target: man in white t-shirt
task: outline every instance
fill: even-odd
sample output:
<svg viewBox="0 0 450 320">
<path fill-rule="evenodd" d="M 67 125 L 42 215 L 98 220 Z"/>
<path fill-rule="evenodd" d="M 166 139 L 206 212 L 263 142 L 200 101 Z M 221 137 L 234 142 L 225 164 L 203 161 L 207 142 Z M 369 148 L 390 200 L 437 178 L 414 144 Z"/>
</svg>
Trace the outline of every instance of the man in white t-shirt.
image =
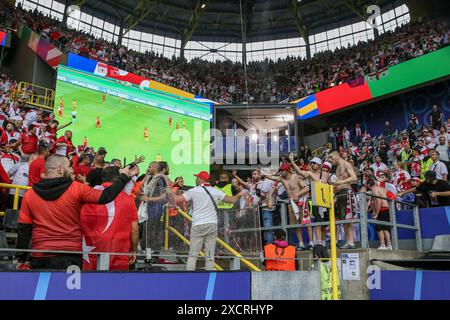
<svg viewBox="0 0 450 320">
<path fill-rule="evenodd" d="M 441 161 L 442 161 L 446 164 L 450 163 L 449 162 L 449 156 L 448 152 L 449 150 L 449 146 L 447 140 L 448 139 L 444 136 L 440 136 L 439 139 L 438 143 L 436 147 L 436 151 L 438 151 L 440 155 L 439 157 Z"/>
<path fill-rule="evenodd" d="M 237 203 L 243 194 L 242 190 L 239 194 L 232 196 L 228 196 L 223 192 L 212 187 L 209 183 L 210 177 L 207 172 L 203 171 L 193 176 L 197 177 L 196 184 L 197 186 L 181 195 L 176 195 L 169 192 L 173 199 L 178 203 L 185 201 L 190 202 L 191 213 L 192 217 L 192 223 L 190 235 L 190 250 L 186 268 L 187 271 L 195 271 L 199 253 L 204 245 L 205 263 L 205 268 L 209 271 L 214 270 L 214 260 L 216 240 L 218 231 L 217 207 L 216 202 L 219 201 L 232 204 Z"/>
<path fill-rule="evenodd" d="M 375 162 L 370 166 L 373 170 L 374 172 L 374 174 L 377 180 L 380 180 L 381 173 L 386 171 L 388 169 L 386 165 L 386 164 L 383 163 L 381 158 L 380 155 L 376 155 L 375 160 Z"/>
<path fill-rule="evenodd" d="M 438 151 L 434 150 L 433 149 L 430 153 L 431 159 L 433 160 L 433 164 L 431 166 L 429 171 L 432 171 L 436 173 L 436 176 L 438 180 L 442 180 L 447 181 L 448 177 L 448 171 L 447 167 L 443 162 L 439 160 L 440 155 Z"/>
</svg>

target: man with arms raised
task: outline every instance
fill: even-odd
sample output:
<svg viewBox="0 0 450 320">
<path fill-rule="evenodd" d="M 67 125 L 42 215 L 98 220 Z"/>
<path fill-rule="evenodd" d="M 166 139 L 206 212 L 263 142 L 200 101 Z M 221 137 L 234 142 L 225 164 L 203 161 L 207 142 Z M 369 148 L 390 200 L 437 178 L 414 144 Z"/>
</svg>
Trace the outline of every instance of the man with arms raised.
<svg viewBox="0 0 450 320">
<path fill-rule="evenodd" d="M 304 178 L 309 180 L 310 187 L 314 182 L 328 183 L 329 173 L 322 171 L 322 159 L 315 157 L 310 161 L 311 171 L 303 171 L 295 164 L 294 159 L 292 154 L 288 157 L 293 167 L 295 172 Z M 322 222 L 329 221 L 329 216 L 327 217 L 327 208 L 312 207 L 312 214 L 314 217 L 314 222 Z M 316 227 L 315 230 L 317 238 L 320 244 L 325 246 L 326 230 L 325 232 L 326 226 Z"/>
<path fill-rule="evenodd" d="M 279 168 L 280 176 L 276 176 L 262 175 L 273 181 L 282 182 L 288 194 L 289 200 L 293 200 L 300 210 L 300 214 L 298 218 L 296 215 L 292 205 L 288 205 L 290 224 L 304 223 L 305 214 L 309 216 L 309 210 L 307 200 L 307 195 L 309 192 L 309 188 L 299 176 L 292 173 L 292 169 L 290 165 L 284 162 Z M 308 235 L 310 241 L 309 245 L 305 247 L 301 230 L 300 228 L 295 229 L 299 241 L 298 248 L 300 250 L 310 249 L 313 245 L 312 227 L 307 227 Z"/>
<path fill-rule="evenodd" d="M 329 154 L 329 160 L 336 168 L 336 179 L 331 179 L 331 183 L 334 187 L 335 197 L 335 212 L 337 217 L 342 220 L 349 220 L 354 219 L 355 199 L 351 188 L 351 184 L 357 182 L 357 177 L 353 168 L 350 163 L 344 160 L 336 150 Z M 346 243 L 341 249 L 355 249 L 354 238 L 354 228 L 353 224 L 345 224 L 344 229 L 346 237 Z"/>
<path fill-rule="evenodd" d="M 81 208 L 85 204 L 105 204 L 111 202 L 118 196 L 132 176 L 138 173 L 137 167 L 121 169 L 119 176 L 112 185 L 102 190 L 95 190 L 85 184 L 72 180 L 72 171 L 69 160 L 65 157 L 55 155 L 48 158 L 46 164 L 46 178 L 34 184 L 32 189 L 26 192 L 20 209 L 17 246 L 18 249 L 28 249 L 31 240 L 32 250 L 82 251 L 82 235 L 80 221 Z M 55 254 L 33 253 L 31 259 L 31 267 L 38 269 L 65 269 L 71 265 L 78 265 L 81 269 L 82 263 L 82 254 Z M 23 254 L 19 256 L 19 268 L 26 268 L 27 255 Z"/>
</svg>

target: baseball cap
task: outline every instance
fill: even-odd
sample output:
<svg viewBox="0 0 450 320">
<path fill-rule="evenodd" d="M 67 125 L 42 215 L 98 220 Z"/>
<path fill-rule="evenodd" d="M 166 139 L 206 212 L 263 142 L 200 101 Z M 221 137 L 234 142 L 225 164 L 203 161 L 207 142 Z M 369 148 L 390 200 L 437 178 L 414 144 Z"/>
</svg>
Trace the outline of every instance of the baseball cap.
<svg viewBox="0 0 450 320">
<path fill-rule="evenodd" d="M 283 163 L 283 165 L 282 163 L 278 171 L 278 172 L 285 171 L 292 172 L 292 170 L 291 166 L 287 163 Z"/>
<path fill-rule="evenodd" d="M 322 165 L 322 160 L 320 158 L 316 157 L 315 157 L 309 161 L 311 162 L 309 163 L 313 163 L 317 164 Z"/>
<path fill-rule="evenodd" d="M 104 147 L 100 147 L 97 152 L 98 155 L 106 155 L 107 153 L 106 149 Z"/>
<path fill-rule="evenodd" d="M 205 171 L 202 171 L 197 174 L 194 174 L 194 176 L 201 179 L 205 181 L 209 181 L 210 179 L 210 178 L 209 174 Z"/>
<path fill-rule="evenodd" d="M 329 162 L 324 162 L 322 166 L 322 168 L 326 168 L 330 170 L 332 169 L 332 164 Z"/>
</svg>

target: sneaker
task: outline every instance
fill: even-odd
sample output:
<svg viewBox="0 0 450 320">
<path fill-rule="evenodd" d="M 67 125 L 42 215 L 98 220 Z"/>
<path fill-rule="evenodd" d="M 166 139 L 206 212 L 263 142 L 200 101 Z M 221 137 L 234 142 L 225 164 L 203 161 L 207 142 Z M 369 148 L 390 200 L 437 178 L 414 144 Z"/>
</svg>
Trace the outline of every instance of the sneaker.
<svg viewBox="0 0 450 320">
<path fill-rule="evenodd" d="M 297 251 L 304 251 L 306 249 L 304 245 L 302 244 L 298 244 L 297 247 Z"/>
<path fill-rule="evenodd" d="M 388 244 L 386 247 L 387 250 L 393 250 L 393 248 L 391 244 Z"/>
<path fill-rule="evenodd" d="M 388 249 L 385 245 L 381 245 L 381 246 L 376 249 L 378 250 L 388 250 Z"/>
<path fill-rule="evenodd" d="M 313 250 L 313 246 L 311 244 L 307 244 L 304 248 L 305 251 L 312 251 Z"/>
<path fill-rule="evenodd" d="M 354 249 L 356 248 L 355 244 L 351 244 L 347 243 L 340 248 L 341 249 Z"/>
</svg>

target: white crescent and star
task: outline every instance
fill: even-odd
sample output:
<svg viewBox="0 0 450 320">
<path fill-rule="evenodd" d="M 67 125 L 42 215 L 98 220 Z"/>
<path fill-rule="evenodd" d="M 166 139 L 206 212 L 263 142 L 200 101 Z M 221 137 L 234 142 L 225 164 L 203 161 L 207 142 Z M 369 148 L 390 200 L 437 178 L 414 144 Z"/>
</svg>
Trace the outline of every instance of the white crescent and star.
<svg viewBox="0 0 450 320">
<path fill-rule="evenodd" d="M 115 217 L 115 205 L 113 200 L 112 202 L 108 203 L 105 205 L 107 210 L 108 218 L 107 224 L 102 232 L 103 235 L 108 229 L 109 229 L 113 222 Z M 83 241 L 82 245 L 83 249 L 82 248 L 83 252 L 87 252 L 88 253 L 83 253 L 83 259 L 89 263 L 90 263 L 89 254 L 89 252 L 95 249 L 95 247 L 93 246 L 89 246 L 86 244 L 86 240 L 83 236 Z M 106 189 L 102 186 L 97 186 L 93 189 L 99 190 L 103 190 Z"/>
</svg>

